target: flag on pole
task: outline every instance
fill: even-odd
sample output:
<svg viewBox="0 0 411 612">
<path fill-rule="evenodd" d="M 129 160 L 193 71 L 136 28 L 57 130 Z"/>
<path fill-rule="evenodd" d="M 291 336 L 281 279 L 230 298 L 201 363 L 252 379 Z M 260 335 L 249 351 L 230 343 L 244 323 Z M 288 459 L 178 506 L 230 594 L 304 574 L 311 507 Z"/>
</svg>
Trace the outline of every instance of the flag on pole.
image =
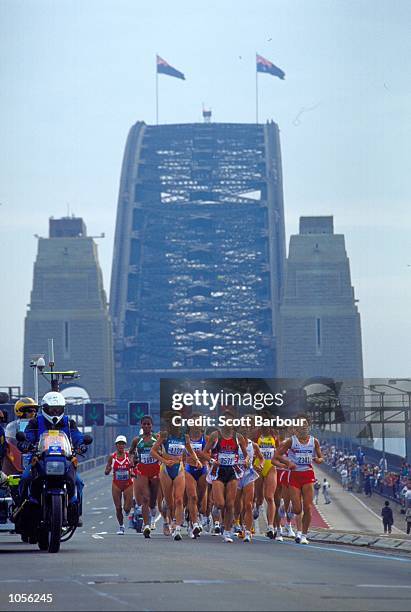
<svg viewBox="0 0 411 612">
<path fill-rule="evenodd" d="M 285 79 L 285 74 L 280 68 L 275 65 L 270 61 L 256 53 L 256 68 L 257 72 L 266 73 L 276 76 L 283 80 Z"/>
<path fill-rule="evenodd" d="M 166 74 L 166 75 L 185 80 L 184 74 L 173 67 L 161 57 L 157 55 L 157 73 L 162 74 Z"/>
</svg>

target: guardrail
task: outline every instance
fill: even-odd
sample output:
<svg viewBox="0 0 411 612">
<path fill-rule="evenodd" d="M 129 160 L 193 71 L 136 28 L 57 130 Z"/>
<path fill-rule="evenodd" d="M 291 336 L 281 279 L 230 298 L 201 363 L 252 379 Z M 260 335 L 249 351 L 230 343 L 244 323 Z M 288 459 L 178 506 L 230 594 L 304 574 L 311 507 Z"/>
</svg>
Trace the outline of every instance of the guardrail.
<svg viewBox="0 0 411 612">
<path fill-rule="evenodd" d="M 101 456 L 91 459 L 82 462 L 78 464 L 77 471 L 81 473 L 93 469 L 97 467 L 105 464 L 107 460 L 107 455 L 101 455 Z"/>
</svg>

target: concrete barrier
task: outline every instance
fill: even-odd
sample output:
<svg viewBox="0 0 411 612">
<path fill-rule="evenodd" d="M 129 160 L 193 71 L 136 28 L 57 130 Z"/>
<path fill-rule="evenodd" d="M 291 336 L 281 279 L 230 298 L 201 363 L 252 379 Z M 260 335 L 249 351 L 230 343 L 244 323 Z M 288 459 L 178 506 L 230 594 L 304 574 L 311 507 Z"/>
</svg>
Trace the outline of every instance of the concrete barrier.
<svg viewBox="0 0 411 612">
<path fill-rule="evenodd" d="M 387 538 L 363 534 L 341 533 L 325 530 L 323 531 L 310 531 L 308 534 L 308 539 L 316 543 L 331 543 L 340 545 L 344 545 L 366 547 L 373 549 L 389 550 L 411 554 L 411 538 L 406 538 L 402 539 L 385 537 Z"/>
<path fill-rule="evenodd" d="M 107 455 L 103 455 L 98 457 L 84 461 L 78 464 L 77 470 L 80 474 L 81 473 L 88 471 L 97 467 L 105 464 L 107 460 Z"/>
</svg>

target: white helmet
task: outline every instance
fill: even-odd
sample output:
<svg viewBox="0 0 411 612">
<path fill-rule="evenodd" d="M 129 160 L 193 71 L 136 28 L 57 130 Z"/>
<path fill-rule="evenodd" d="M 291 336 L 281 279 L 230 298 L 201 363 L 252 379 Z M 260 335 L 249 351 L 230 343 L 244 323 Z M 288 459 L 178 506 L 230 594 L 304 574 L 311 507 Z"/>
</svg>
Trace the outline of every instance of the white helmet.
<svg viewBox="0 0 411 612">
<path fill-rule="evenodd" d="M 62 419 L 64 415 L 65 405 L 66 404 L 64 396 L 58 392 L 48 392 L 41 400 L 42 413 L 45 419 L 54 425 L 57 425 Z"/>
<path fill-rule="evenodd" d="M 127 444 L 127 440 L 125 436 L 123 435 L 118 435 L 115 440 L 115 444 L 121 442 L 125 444 Z"/>
</svg>

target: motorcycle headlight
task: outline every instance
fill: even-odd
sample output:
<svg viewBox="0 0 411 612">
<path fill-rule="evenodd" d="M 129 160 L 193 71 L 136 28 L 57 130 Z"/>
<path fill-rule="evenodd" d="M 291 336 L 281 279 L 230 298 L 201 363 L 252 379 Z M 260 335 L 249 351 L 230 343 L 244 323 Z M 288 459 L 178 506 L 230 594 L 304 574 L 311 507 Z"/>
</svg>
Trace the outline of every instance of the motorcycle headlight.
<svg viewBox="0 0 411 612">
<path fill-rule="evenodd" d="M 65 466 L 64 462 L 60 461 L 46 461 L 45 471 L 47 475 L 63 475 L 65 472 Z"/>
</svg>

